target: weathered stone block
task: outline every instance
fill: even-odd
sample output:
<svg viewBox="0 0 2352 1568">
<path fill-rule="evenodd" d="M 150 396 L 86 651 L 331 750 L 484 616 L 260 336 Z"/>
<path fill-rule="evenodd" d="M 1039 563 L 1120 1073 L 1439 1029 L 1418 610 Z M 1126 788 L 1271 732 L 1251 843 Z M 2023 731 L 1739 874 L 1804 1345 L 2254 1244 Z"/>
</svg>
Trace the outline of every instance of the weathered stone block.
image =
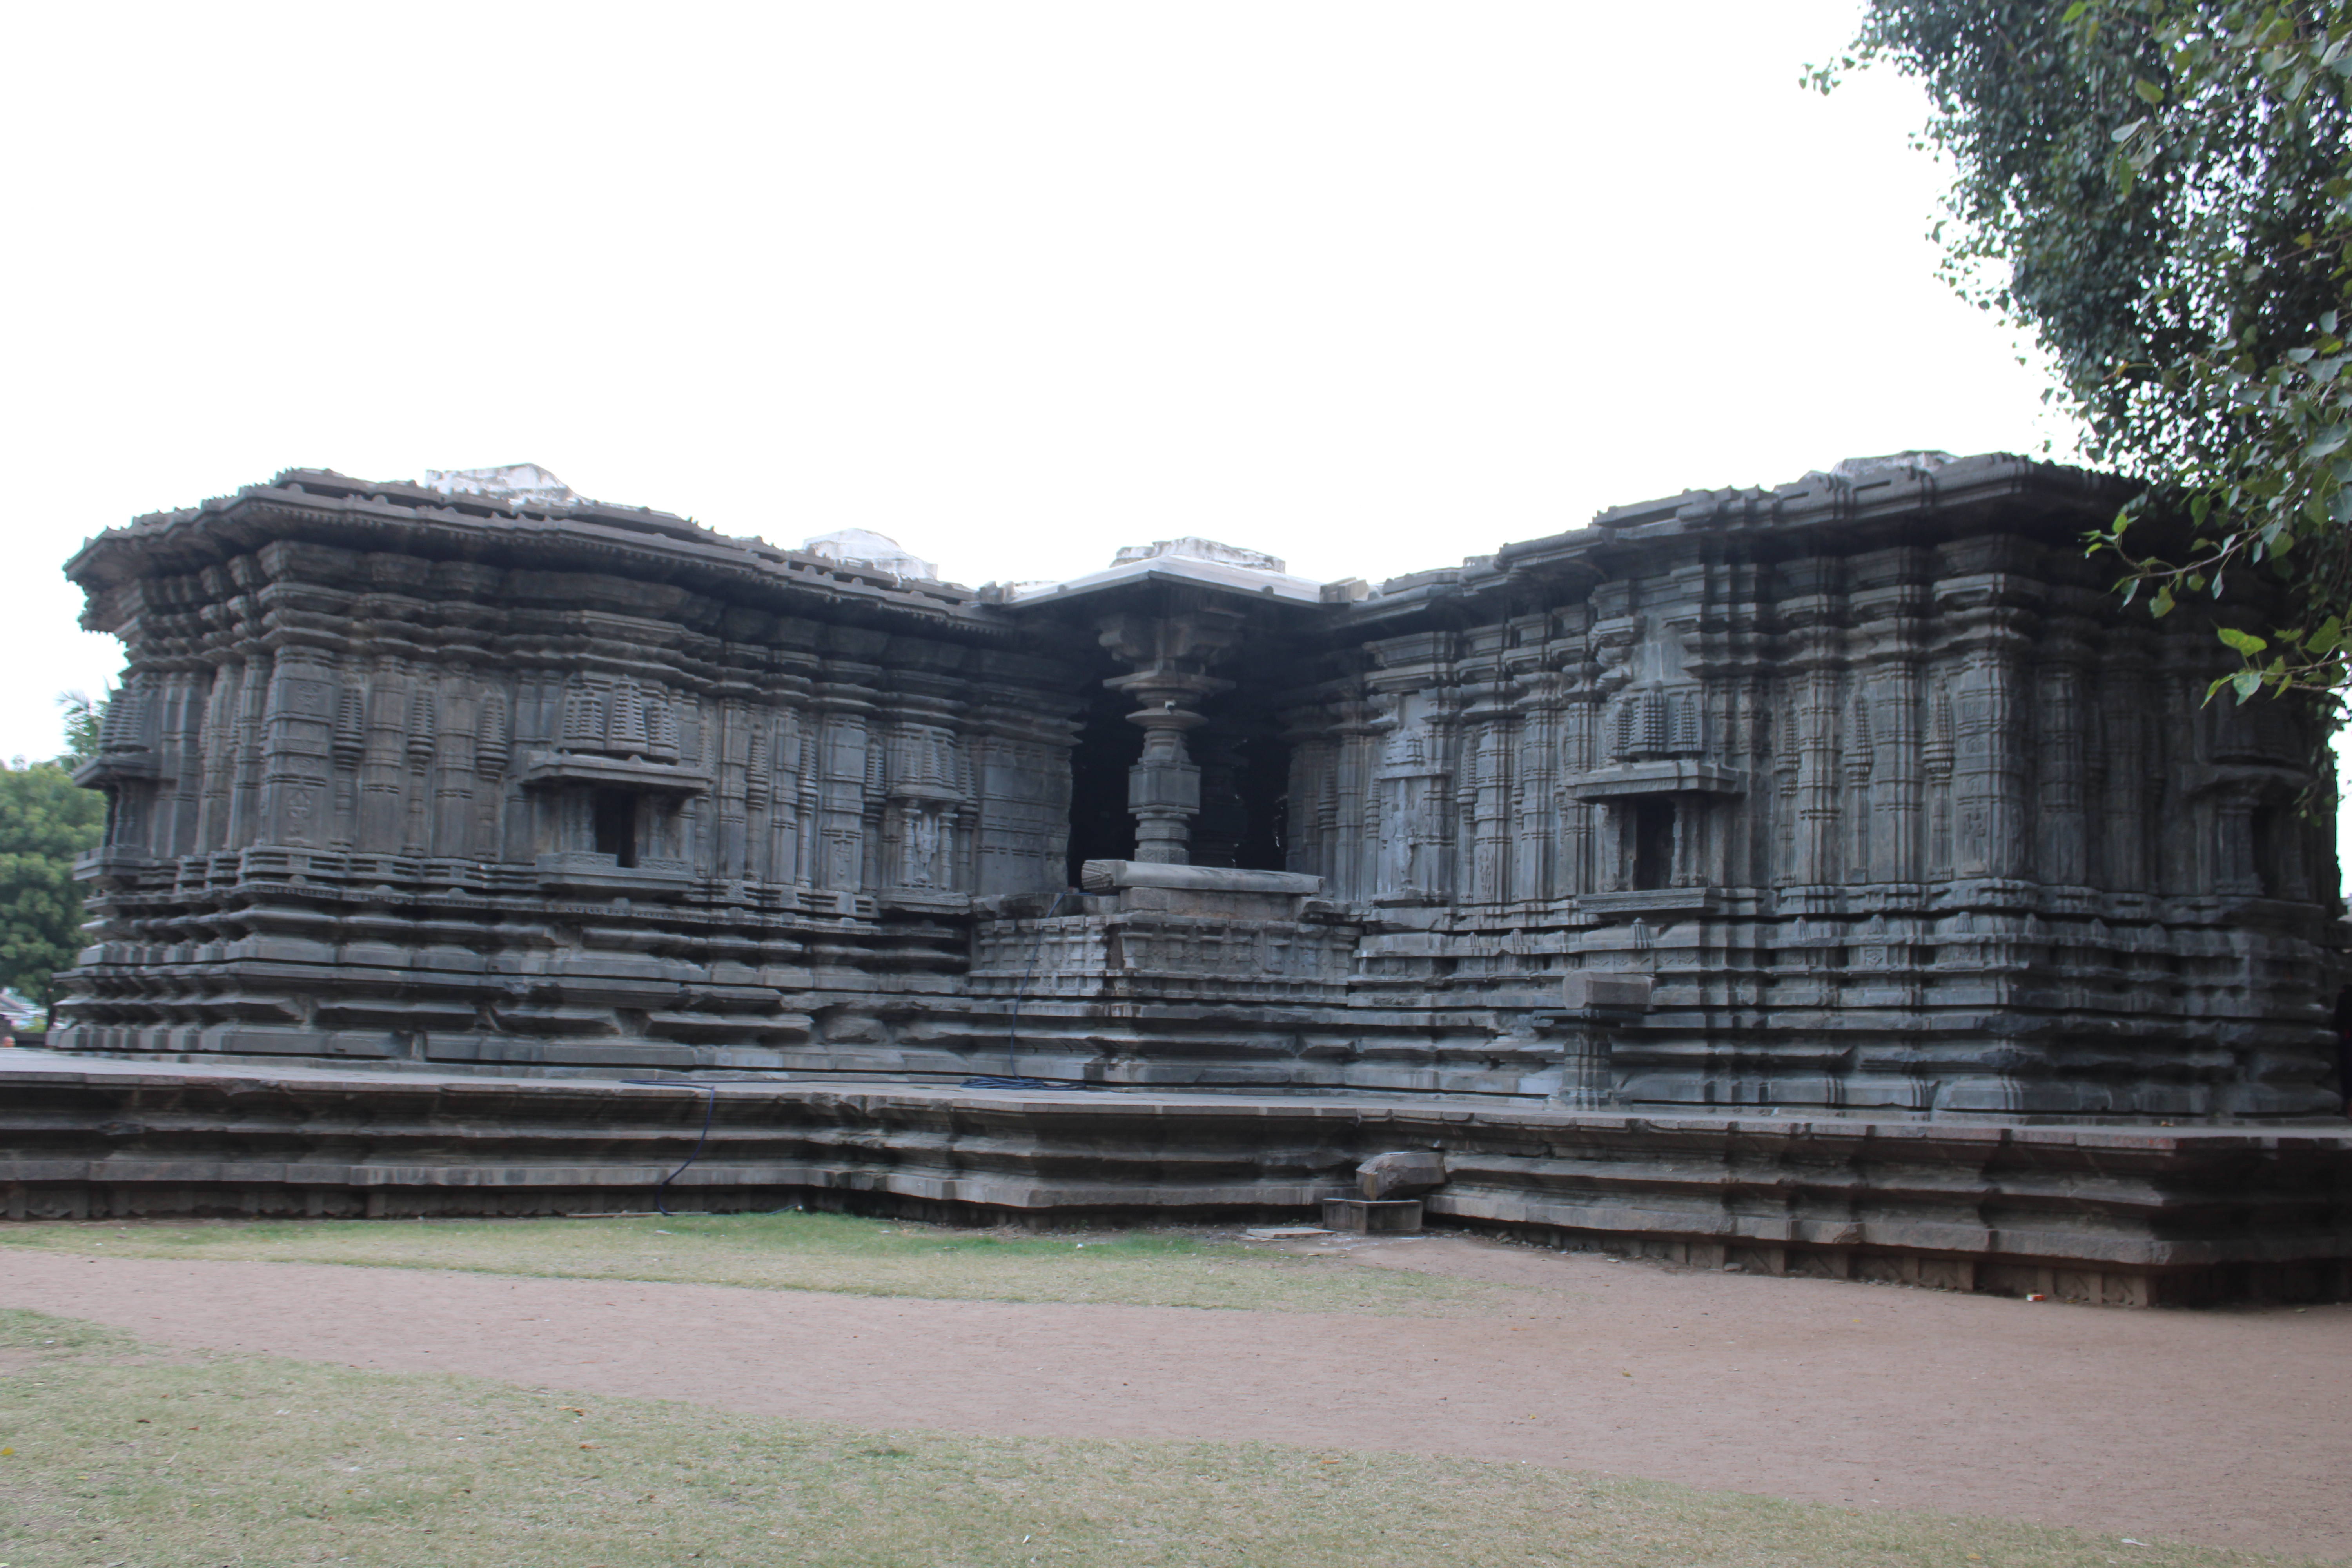
<svg viewBox="0 0 2352 1568">
<path fill-rule="evenodd" d="M 1380 1201 L 1416 1196 L 1443 1185 L 1447 1178 L 1443 1154 L 1433 1151 L 1392 1151 L 1377 1155 L 1359 1164 L 1356 1172 L 1359 1187 L 1365 1200 Z"/>
<path fill-rule="evenodd" d="M 1418 1200 L 1373 1201 L 1365 1199 L 1325 1198 L 1321 1205 L 1324 1226 L 1332 1230 L 1361 1234 L 1408 1234 L 1420 1231 L 1423 1222 L 1423 1204 Z"/>
<path fill-rule="evenodd" d="M 1561 1006 L 1575 1011 L 1615 1010 L 1636 1014 L 1650 1008 L 1655 981 L 1651 975 L 1614 972 L 1579 970 L 1562 977 L 1559 994 Z"/>
</svg>

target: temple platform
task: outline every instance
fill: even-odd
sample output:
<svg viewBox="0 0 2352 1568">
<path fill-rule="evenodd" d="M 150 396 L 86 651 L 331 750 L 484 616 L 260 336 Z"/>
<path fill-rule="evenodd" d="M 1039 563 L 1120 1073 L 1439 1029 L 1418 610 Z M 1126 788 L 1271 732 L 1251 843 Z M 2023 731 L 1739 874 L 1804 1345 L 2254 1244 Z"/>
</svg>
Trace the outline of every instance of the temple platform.
<svg viewBox="0 0 2352 1568">
<path fill-rule="evenodd" d="M 0 1049 L 0 1210 L 8 1217 L 552 1215 L 651 1208 L 655 1185 L 696 1154 L 662 1195 L 674 1211 L 744 1212 L 800 1205 L 977 1225 L 1305 1220 L 1349 1190 L 1356 1163 L 1390 1149 L 1440 1151 L 1449 1179 L 1423 1200 L 1430 1222 L 1681 1264 L 2139 1305 L 2352 1297 L 2352 1131 L 2340 1124 L 2143 1126 L 1566 1110 L 1404 1098 L 991 1089 L 809 1080 L 670 1083 L 145 1061 Z"/>
</svg>

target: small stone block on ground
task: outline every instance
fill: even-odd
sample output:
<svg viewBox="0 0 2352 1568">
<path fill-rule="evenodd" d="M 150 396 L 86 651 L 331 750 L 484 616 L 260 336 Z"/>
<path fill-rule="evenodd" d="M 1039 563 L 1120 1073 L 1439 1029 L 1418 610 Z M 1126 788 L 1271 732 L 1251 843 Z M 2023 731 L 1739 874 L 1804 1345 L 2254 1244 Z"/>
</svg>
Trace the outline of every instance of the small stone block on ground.
<svg viewBox="0 0 2352 1568">
<path fill-rule="evenodd" d="M 1396 1234 L 1419 1232 L 1423 1223 L 1423 1205 L 1419 1199 L 1377 1201 L 1355 1198 L 1326 1198 L 1322 1205 L 1324 1225 L 1331 1230 L 1362 1234 Z"/>
<path fill-rule="evenodd" d="M 1270 1226 L 1247 1228 L 1243 1233 L 1245 1239 L 1258 1241 L 1300 1239 L 1308 1239 L 1328 1236 L 1331 1232 L 1324 1227 L 1300 1226 Z"/>
</svg>

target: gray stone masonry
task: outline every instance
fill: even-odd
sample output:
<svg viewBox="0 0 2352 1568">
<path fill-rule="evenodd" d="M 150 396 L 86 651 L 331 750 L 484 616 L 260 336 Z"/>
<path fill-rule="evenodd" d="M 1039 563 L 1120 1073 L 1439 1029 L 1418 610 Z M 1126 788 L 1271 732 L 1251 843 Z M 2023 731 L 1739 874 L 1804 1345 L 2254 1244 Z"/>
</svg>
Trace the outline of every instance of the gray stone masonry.
<svg viewBox="0 0 2352 1568">
<path fill-rule="evenodd" d="M 63 981 L 58 1047 L 157 1059 L 365 1064 L 503 1075 L 645 1071 L 937 1077 L 1002 1071 L 1011 1035 L 1024 1073 L 1120 1085 L 1485 1099 L 1532 1111 L 1798 1110 L 1873 1117 L 2298 1118 L 2329 1110 L 2323 1001 L 2345 977 L 2330 818 L 2305 815 L 2314 720 L 2287 705 L 2202 700 L 2227 658 L 2190 609 L 2160 622 L 2121 605 L 2079 542 L 2126 492 L 2105 477 L 2004 457 L 1908 456 L 1765 489 L 1690 492 L 1378 587 L 1292 578 L 1271 556 L 1191 539 L 1164 542 L 1067 584 L 972 589 L 909 575 L 927 564 L 877 535 L 786 551 L 658 512 L 580 500 L 551 476 L 420 487 L 304 470 L 91 540 L 67 568 L 130 661 L 84 782 L 110 798 L 106 843 L 85 859 L 90 943 Z"/>
<path fill-rule="evenodd" d="M 0 1220 L 193 1215 L 401 1218 L 423 1215 L 555 1215 L 650 1209 L 657 1182 L 666 1205 L 685 1212 L 830 1208 L 969 1224 L 1094 1225 L 1147 1220 L 1299 1223 L 1332 1199 L 1352 1204 L 1356 1223 L 1420 1209 L 1434 1223 L 1699 1266 L 2140 1305 L 2247 1298 L 2334 1300 L 2352 1289 L 2352 1134 L 2343 1128 L 2099 1127 L 1787 1115 L 1584 1113 L 1461 1099 L 1042 1090 L 784 1079 L 674 1084 L 291 1065 L 185 1064 L 0 1048 Z M 1362 1167 L 1424 1150 L 1441 1180 L 1423 1196 L 1368 1204 L 1355 1194 Z"/>
</svg>

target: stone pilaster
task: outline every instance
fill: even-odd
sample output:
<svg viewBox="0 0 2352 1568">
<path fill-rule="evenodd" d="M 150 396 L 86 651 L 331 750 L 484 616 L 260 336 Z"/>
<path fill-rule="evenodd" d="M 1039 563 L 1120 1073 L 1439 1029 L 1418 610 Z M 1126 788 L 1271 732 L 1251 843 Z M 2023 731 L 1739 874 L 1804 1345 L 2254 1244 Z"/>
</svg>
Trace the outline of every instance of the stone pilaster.
<svg viewBox="0 0 2352 1568">
<path fill-rule="evenodd" d="M 234 760 L 226 813 L 228 837 L 226 847 L 255 842 L 262 823 L 261 801 L 265 763 L 265 725 L 275 660 L 268 653 L 257 650 L 247 659 L 237 694 L 233 732 Z"/>
<path fill-rule="evenodd" d="M 1564 710 L 1568 706 L 1565 677 L 1553 670 L 1531 670 L 1522 676 L 1517 702 L 1521 713 L 1514 772 L 1512 840 L 1507 849 L 1511 863 L 1510 898 L 1522 902 L 1544 901 L 1557 895 L 1559 769 L 1564 742 Z"/>
<path fill-rule="evenodd" d="M 2084 698 L 2089 651 L 2083 624 L 2070 618 L 2053 621 L 2037 653 L 2041 668 L 2037 777 L 2039 785 L 2034 815 L 2035 875 L 2044 885 L 2075 887 L 2088 882 L 2089 825 L 2086 815 L 2087 732 L 2091 716 Z"/>
<path fill-rule="evenodd" d="M 275 668 L 264 721 L 261 833 L 264 841 L 291 846 L 320 846 L 326 841 L 331 809 L 331 740 L 336 692 L 331 669 L 312 654 L 281 658 Z"/>
</svg>

